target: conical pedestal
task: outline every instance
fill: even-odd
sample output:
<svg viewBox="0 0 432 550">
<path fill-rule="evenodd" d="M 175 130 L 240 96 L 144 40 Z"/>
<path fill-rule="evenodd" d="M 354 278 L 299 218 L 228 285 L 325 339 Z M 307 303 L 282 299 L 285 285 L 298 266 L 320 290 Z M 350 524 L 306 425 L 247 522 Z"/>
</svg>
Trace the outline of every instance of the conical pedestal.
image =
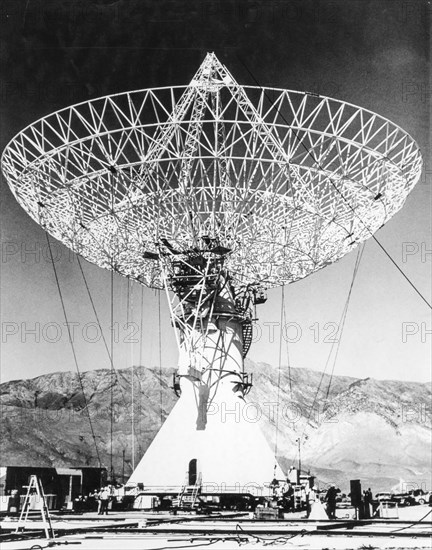
<svg viewBox="0 0 432 550">
<path fill-rule="evenodd" d="M 197 404 L 192 391 L 183 391 L 182 395 L 130 478 L 128 484 L 142 483 L 146 492 L 157 492 L 178 493 L 183 485 L 193 485 L 199 475 L 202 485 L 201 494 L 252 494 L 256 496 L 264 496 L 269 494 L 268 486 L 274 477 L 282 479 L 284 475 L 277 464 L 275 471 L 275 458 L 259 426 L 260 409 L 258 405 L 248 403 L 231 392 L 231 397 L 228 392 L 220 399 L 218 394 L 209 407 L 205 429 L 197 430 Z"/>
</svg>

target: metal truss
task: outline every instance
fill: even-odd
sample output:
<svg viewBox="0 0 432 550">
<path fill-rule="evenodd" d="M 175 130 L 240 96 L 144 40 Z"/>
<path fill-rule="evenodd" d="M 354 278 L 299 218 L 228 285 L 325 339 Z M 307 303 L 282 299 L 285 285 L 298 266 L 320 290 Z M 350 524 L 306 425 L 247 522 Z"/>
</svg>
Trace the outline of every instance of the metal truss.
<svg viewBox="0 0 432 550">
<path fill-rule="evenodd" d="M 233 376 L 238 390 L 244 395 L 251 385 L 243 368 L 243 358 L 247 351 L 243 336 L 252 332 L 245 330 L 241 327 L 251 327 L 252 306 L 257 300 L 256 294 L 260 289 L 246 288 L 236 295 L 228 274 L 224 268 L 225 259 L 223 254 L 211 252 L 207 250 L 197 250 L 186 255 L 180 254 L 174 249 L 168 249 L 168 242 L 160 253 L 161 268 L 169 305 L 172 324 L 174 328 L 180 355 L 178 376 L 187 378 L 198 386 L 204 385 L 210 390 L 217 385 L 221 379 L 227 376 Z M 234 341 L 220 325 L 222 319 L 230 322 L 234 333 L 238 336 L 242 335 L 241 340 L 242 356 L 238 362 L 232 360 L 231 347 Z"/>
<path fill-rule="evenodd" d="M 214 259 L 209 255 L 201 256 L 174 259 L 166 256 L 162 262 L 163 278 L 167 295 L 172 323 L 175 331 L 177 343 L 179 350 L 183 348 L 187 355 L 189 364 L 187 365 L 188 375 L 192 378 L 200 379 L 203 371 L 211 366 L 211 360 L 207 360 L 207 365 L 196 365 L 194 361 L 202 361 L 208 333 L 212 326 L 215 301 L 220 290 L 220 271 L 214 269 Z M 169 291 L 172 287 L 174 293 L 170 295 Z M 169 274 L 172 266 L 173 274 Z"/>
<path fill-rule="evenodd" d="M 357 244 L 367 239 L 397 212 L 420 177 L 422 161 L 417 143 L 401 128 L 373 112 L 327 97 L 281 89 L 240 86 L 213 53 L 208 55 L 188 86 L 149 89 L 108 96 L 63 109 L 28 126 L 9 143 L 2 156 L 2 170 L 15 196 L 28 213 L 52 235 L 96 265 L 112 269 L 152 287 L 163 288 L 163 273 L 159 260 L 148 256 L 157 253 L 162 239 L 168 239 L 180 252 L 190 251 L 204 234 L 231 250 L 225 261 L 236 289 L 254 283 L 269 287 L 296 281 L 341 258 Z M 172 273 L 172 266 L 167 266 L 166 281 Z"/>
</svg>

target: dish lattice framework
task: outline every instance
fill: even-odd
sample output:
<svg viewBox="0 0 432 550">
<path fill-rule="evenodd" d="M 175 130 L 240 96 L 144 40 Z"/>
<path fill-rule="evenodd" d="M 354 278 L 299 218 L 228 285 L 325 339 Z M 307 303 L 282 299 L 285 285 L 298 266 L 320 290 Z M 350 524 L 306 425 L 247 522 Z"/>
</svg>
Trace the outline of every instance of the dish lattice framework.
<svg viewBox="0 0 432 550">
<path fill-rule="evenodd" d="M 16 198 L 33 219 L 43 226 L 49 233 L 89 261 L 160 289 L 163 285 L 160 261 L 150 253 L 164 254 L 163 239 L 167 239 L 175 252 L 198 251 L 201 237 L 213 238 L 232 252 L 224 260 L 236 287 L 255 283 L 267 287 L 295 281 L 335 261 L 377 231 L 400 208 L 421 174 L 422 159 L 417 145 L 404 130 L 379 115 L 347 103 L 314 94 L 281 89 L 240 86 L 212 52 L 205 59 L 189 85 L 139 90 L 104 97 L 65 108 L 41 119 L 21 131 L 7 146 L 2 157 L 3 171 Z"/>
</svg>

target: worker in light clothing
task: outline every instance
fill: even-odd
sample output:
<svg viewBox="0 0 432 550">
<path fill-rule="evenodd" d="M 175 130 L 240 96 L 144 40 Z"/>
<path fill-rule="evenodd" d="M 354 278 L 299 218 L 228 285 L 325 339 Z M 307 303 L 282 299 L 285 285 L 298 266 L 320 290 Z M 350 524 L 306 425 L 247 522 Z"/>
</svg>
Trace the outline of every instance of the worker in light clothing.
<svg viewBox="0 0 432 550">
<path fill-rule="evenodd" d="M 311 487 L 309 483 L 310 482 L 308 482 L 305 487 L 306 498 L 307 516 L 306 516 L 308 519 L 311 513 L 312 507 L 316 500 L 316 496 L 315 487 Z"/>
<path fill-rule="evenodd" d="M 100 492 L 99 494 L 100 506 L 100 510 L 97 515 L 108 515 L 108 505 L 110 497 L 110 491 L 109 493 L 108 487 L 103 487 Z"/>
</svg>

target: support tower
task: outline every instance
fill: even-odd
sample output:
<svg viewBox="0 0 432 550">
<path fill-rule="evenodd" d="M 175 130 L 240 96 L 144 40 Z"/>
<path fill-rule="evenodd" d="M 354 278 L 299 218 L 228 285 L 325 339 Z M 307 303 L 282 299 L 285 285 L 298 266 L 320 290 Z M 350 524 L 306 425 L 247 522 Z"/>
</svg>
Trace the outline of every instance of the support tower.
<svg viewBox="0 0 432 550">
<path fill-rule="evenodd" d="M 159 253 L 165 280 L 172 321 L 176 334 L 179 350 L 179 367 L 172 381 L 179 400 L 129 480 L 130 484 L 142 484 L 145 491 L 158 494 L 165 493 L 184 495 L 187 488 L 198 486 L 201 494 L 250 494 L 261 496 L 269 493 L 269 485 L 274 476 L 281 479 L 283 475 L 257 423 L 257 404 L 248 403 L 245 399 L 252 385 L 252 375 L 244 371 L 244 360 L 251 343 L 255 306 L 266 301 L 264 288 L 252 285 L 236 292 L 225 264 L 225 257 L 231 251 L 221 246 L 215 239 L 205 236 L 200 241 L 200 248 L 183 255 L 166 242 Z M 170 296 L 169 287 L 174 291 Z"/>
</svg>

